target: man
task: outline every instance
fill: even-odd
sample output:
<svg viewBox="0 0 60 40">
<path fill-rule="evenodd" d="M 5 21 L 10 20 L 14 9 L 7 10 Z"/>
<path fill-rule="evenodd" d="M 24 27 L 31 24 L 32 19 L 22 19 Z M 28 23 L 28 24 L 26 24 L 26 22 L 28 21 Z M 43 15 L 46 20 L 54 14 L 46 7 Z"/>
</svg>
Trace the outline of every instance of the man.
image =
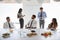
<svg viewBox="0 0 60 40">
<path fill-rule="evenodd" d="M 34 15 L 32 15 L 31 19 L 26 26 L 26 28 L 28 28 L 35 29 L 37 26 L 37 21 L 35 20 L 36 16 Z"/>
<path fill-rule="evenodd" d="M 10 22 L 10 17 L 6 17 L 7 22 L 4 23 L 3 28 L 13 28 L 14 26 L 12 22 Z"/>
<path fill-rule="evenodd" d="M 47 13 L 43 11 L 43 7 L 40 7 L 40 12 L 38 14 L 39 22 L 40 28 L 43 28 L 44 29 L 45 18 L 47 17 L 46 14 Z"/>
</svg>

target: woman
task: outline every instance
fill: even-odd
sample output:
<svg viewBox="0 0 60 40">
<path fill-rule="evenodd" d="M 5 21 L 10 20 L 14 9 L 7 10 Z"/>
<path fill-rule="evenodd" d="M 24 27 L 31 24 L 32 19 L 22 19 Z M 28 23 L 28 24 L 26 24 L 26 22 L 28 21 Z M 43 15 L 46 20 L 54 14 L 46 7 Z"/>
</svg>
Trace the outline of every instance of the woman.
<svg viewBox="0 0 60 40">
<path fill-rule="evenodd" d="M 20 8 L 18 12 L 17 16 L 19 19 L 20 24 L 20 28 L 23 28 L 24 24 L 24 19 L 22 18 L 26 15 L 22 15 L 22 8 Z"/>
<path fill-rule="evenodd" d="M 58 26 L 56 18 L 53 18 L 51 23 L 49 24 L 48 29 L 55 30 L 56 30 L 57 26 Z"/>
</svg>

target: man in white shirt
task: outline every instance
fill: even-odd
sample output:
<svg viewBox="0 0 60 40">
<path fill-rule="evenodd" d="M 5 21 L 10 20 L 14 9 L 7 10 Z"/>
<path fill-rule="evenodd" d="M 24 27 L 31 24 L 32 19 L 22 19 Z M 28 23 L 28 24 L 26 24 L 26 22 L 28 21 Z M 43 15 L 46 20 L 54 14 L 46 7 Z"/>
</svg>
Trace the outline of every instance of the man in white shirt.
<svg viewBox="0 0 60 40">
<path fill-rule="evenodd" d="M 10 17 L 6 17 L 7 22 L 4 23 L 3 28 L 13 28 L 14 26 L 12 22 L 10 22 Z"/>
<path fill-rule="evenodd" d="M 26 28 L 31 28 L 35 29 L 37 26 L 37 21 L 35 20 L 36 16 L 34 15 L 33 14 L 31 19 L 26 26 Z"/>
</svg>

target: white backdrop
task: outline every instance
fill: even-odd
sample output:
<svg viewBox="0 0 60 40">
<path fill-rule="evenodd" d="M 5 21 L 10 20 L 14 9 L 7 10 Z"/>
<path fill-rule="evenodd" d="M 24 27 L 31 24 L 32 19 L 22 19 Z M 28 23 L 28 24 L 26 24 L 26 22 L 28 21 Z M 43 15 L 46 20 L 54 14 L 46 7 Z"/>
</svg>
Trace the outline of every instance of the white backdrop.
<svg viewBox="0 0 60 40">
<path fill-rule="evenodd" d="M 4 27 L 3 26 L 3 24 L 6 20 L 7 15 L 8 16 L 11 17 L 12 22 L 14 22 L 16 28 L 19 28 L 19 23 L 18 25 L 19 21 L 17 18 L 17 13 L 19 9 L 19 8 L 23 8 L 23 4 L 0 4 L 0 28 Z M 58 29 L 60 29 L 59 25 L 60 27 L 59 23 L 60 25 L 60 14 L 59 16 L 60 12 L 60 3 L 52 2 L 54 3 L 45 3 L 42 5 L 44 9 L 44 10 L 47 14 L 46 23 L 45 24 L 45 28 L 47 28 L 49 23 L 50 23 L 52 18 L 57 18 L 58 24 Z M 29 15 L 29 12 L 27 16 L 27 13 L 22 13 L 26 15 L 24 18 L 25 22 L 25 24 L 29 21 L 31 16 L 33 13 L 32 14 L 30 13 Z M 36 16 L 38 12 L 38 11 L 34 10 L 36 11 Z M 38 18 L 36 18 L 36 19 L 38 23 Z M 38 26 L 37 26 L 38 28 L 40 27 Z M 39 9 L 38 8 L 38 10 L 39 10 Z M 30 16 L 30 14 L 31 14 L 31 15 Z M 26 17 L 27 17 L 28 18 L 26 18 Z M 27 22 L 26 20 L 27 19 Z"/>
<path fill-rule="evenodd" d="M 22 8 L 23 7 L 21 2 L 21 4 L 7 4 L 3 3 L 5 4 L 0 4 L 0 28 L 4 27 L 3 26 L 3 23 L 6 22 L 6 18 L 8 15 L 11 19 L 11 21 L 15 23 L 16 24 L 18 24 L 16 23 L 20 21 L 17 19 L 17 15 L 19 8 Z M 19 27 L 19 23 L 16 27 L 18 28 Z"/>
<path fill-rule="evenodd" d="M 58 28 L 56 29 L 60 29 L 60 2 L 56 2 L 52 1 L 52 2 L 48 4 L 49 3 L 45 3 L 42 5 L 44 9 L 45 12 L 46 10 L 47 16 L 47 17 L 45 26 L 47 27 L 50 22 L 51 22 L 52 18 L 56 18 L 58 23 Z"/>
</svg>

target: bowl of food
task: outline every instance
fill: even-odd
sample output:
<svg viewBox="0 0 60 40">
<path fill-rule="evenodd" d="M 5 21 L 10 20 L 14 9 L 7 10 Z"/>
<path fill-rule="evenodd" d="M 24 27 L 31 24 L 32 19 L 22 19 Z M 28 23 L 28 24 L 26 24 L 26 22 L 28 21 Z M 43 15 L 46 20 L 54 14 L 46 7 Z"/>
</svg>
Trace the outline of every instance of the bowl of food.
<svg viewBox="0 0 60 40">
<path fill-rule="evenodd" d="M 2 34 L 3 39 L 4 38 L 6 38 L 10 37 L 10 34 L 9 33 L 6 33 Z"/>
<path fill-rule="evenodd" d="M 35 30 L 31 30 L 31 33 L 28 33 L 27 36 L 30 37 L 36 36 L 37 34 Z"/>
<path fill-rule="evenodd" d="M 52 35 L 52 33 L 50 32 L 44 32 L 46 33 L 41 33 L 42 36 L 47 37 Z"/>
</svg>

